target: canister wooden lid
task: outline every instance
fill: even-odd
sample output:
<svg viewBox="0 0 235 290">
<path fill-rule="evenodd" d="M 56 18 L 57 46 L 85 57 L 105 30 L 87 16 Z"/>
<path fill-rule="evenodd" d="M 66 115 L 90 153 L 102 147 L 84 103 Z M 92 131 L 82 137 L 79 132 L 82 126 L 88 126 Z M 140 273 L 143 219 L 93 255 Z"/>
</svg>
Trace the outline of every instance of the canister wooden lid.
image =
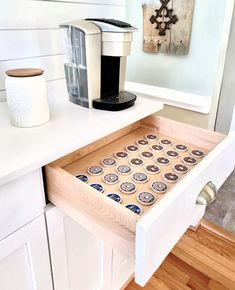
<svg viewBox="0 0 235 290">
<path fill-rule="evenodd" d="M 8 76 L 15 77 L 29 77 L 42 75 L 44 72 L 44 70 L 39 68 L 21 68 L 19 69 L 14 69 L 6 71 L 6 73 Z"/>
</svg>

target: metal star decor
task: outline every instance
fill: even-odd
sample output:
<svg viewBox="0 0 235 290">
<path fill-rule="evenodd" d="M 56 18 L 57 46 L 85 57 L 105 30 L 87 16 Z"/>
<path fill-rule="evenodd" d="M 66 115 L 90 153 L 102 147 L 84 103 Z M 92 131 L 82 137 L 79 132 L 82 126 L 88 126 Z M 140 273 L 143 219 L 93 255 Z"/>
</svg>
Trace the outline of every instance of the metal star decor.
<svg viewBox="0 0 235 290">
<path fill-rule="evenodd" d="M 161 2 L 161 6 L 160 9 L 155 9 L 156 15 L 152 15 L 150 19 L 149 19 L 152 24 L 155 24 L 156 22 L 156 29 L 159 30 L 159 35 L 161 36 L 165 36 L 166 34 L 166 30 L 168 30 L 170 29 L 172 24 L 174 24 L 178 21 L 178 17 L 176 15 L 172 15 L 173 11 L 173 9 L 169 9 L 167 5 L 172 0 L 158 0 Z"/>
</svg>

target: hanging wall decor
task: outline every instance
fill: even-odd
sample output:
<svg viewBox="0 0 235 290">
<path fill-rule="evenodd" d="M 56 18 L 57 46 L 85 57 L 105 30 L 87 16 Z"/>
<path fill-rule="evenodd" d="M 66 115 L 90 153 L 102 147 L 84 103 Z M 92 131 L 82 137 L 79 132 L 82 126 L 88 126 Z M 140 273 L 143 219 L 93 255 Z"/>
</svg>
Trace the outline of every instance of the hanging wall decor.
<svg viewBox="0 0 235 290">
<path fill-rule="evenodd" d="M 188 53 L 190 41 L 192 24 L 194 5 L 195 0 L 143 0 L 143 6 L 144 28 L 144 38 L 143 49 L 145 52 L 154 53 L 160 52 L 170 54 L 186 55 Z"/>
</svg>

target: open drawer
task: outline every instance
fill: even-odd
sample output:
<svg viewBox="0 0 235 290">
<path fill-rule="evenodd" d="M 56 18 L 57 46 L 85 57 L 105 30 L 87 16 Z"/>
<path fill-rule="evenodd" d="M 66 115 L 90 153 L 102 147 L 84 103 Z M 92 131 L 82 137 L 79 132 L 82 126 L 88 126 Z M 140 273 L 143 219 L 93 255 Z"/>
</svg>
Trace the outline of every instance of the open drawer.
<svg viewBox="0 0 235 290">
<path fill-rule="evenodd" d="M 65 213 L 96 235 L 110 243 L 113 247 L 121 250 L 123 255 L 126 253 L 135 255 L 135 280 L 139 285 L 144 286 L 148 280 L 190 225 L 200 221 L 205 211 L 205 206 L 196 204 L 199 193 L 210 180 L 219 188 L 234 168 L 235 156 L 234 152 L 235 144 L 235 136 L 231 134 L 226 139 L 224 135 L 155 116 L 150 116 L 72 153 L 50 164 L 45 167 L 46 184 L 48 199 Z M 108 185 L 103 182 L 104 175 L 116 172 L 116 167 L 105 167 L 99 162 L 108 156 L 115 159 L 117 164 L 129 165 L 133 170 L 130 175 L 119 175 L 119 184 Z M 159 140 L 153 140 L 139 146 L 138 152 L 128 152 L 128 158 L 120 160 L 113 157 L 113 153 L 120 151 L 125 151 L 126 146 L 133 144 L 138 140 L 146 138 L 148 134 L 156 135 Z M 135 184 L 137 189 L 134 194 L 118 194 L 122 196 L 122 203 L 120 204 L 106 196 L 108 192 L 118 192 L 121 182 L 131 182 Z M 175 144 L 185 144 L 188 150 L 183 152 L 178 151 L 179 155 L 175 158 L 167 157 L 170 161 L 169 165 L 157 165 L 155 160 L 163 155 L 166 157 L 167 151 L 175 151 Z M 150 174 L 146 171 L 144 166 L 133 167 L 130 161 L 133 157 L 143 159 L 145 165 L 156 164 L 160 169 L 160 173 Z M 139 204 L 136 198 L 137 193 L 144 191 L 152 193 L 156 198 L 156 202 L 150 206 Z M 168 172 L 173 173 L 174 164 L 183 164 L 189 169 L 186 174 L 177 173 L 179 178 L 176 183 L 166 179 Z M 183 158 L 189 156 L 191 150 L 199 149 L 206 155 L 202 158 L 195 158 L 197 165 L 188 165 L 182 163 Z M 164 194 L 154 192 L 151 184 L 156 181 L 163 182 L 169 187 Z M 95 176 L 87 174 L 87 168 L 93 165 L 100 165 L 103 169 L 102 175 Z M 149 180 L 145 183 L 135 183 L 132 179 L 135 172 L 146 173 Z M 163 145 L 164 152 L 150 150 L 152 145 L 167 139 L 173 143 L 168 146 Z M 124 206 L 131 203 L 137 204 L 143 209 L 143 214 L 139 216 Z M 98 182 L 106 188 L 102 194 L 88 184 Z M 75 176 L 86 173 L 89 177 L 89 183 L 84 183 Z M 154 155 L 145 160 L 142 151 L 154 152 Z"/>
</svg>

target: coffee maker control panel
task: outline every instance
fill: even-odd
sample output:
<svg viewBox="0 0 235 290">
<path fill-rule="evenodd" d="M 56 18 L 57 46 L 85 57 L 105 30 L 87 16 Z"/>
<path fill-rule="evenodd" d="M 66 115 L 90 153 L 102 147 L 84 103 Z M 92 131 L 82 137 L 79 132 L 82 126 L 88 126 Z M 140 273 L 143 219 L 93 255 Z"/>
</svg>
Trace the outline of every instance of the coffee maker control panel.
<svg viewBox="0 0 235 290">
<path fill-rule="evenodd" d="M 102 32 L 103 33 L 117 33 L 115 34 L 124 33 L 131 33 L 137 31 L 137 29 L 129 24 L 129 23 L 119 20 L 112 19 L 98 18 L 89 18 L 85 20 L 88 21 L 98 26 Z"/>
<path fill-rule="evenodd" d="M 123 21 L 113 19 L 99 18 L 88 18 L 85 20 L 90 21 L 96 21 L 105 23 L 116 26 L 122 28 L 131 28 L 132 26 L 130 24 Z"/>
</svg>

